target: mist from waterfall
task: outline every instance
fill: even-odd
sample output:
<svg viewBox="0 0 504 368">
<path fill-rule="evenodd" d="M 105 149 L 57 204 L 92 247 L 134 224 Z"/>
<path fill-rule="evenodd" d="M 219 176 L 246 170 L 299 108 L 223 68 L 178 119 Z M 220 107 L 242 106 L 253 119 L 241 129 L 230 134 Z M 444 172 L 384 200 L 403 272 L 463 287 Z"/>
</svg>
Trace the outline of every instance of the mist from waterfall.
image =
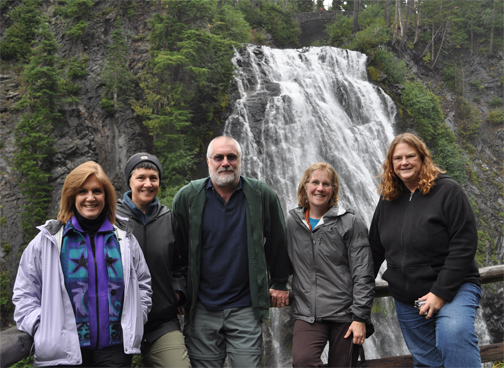
<svg viewBox="0 0 504 368">
<path fill-rule="evenodd" d="M 329 163 L 334 167 L 340 178 L 340 203 L 345 207 L 351 207 L 369 226 L 378 198 L 375 178 L 384 159 L 389 144 L 394 137 L 393 124 L 397 110 L 392 100 L 380 89 L 367 81 L 366 64 L 366 55 L 358 52 L 328 47 L 316 47 L 300 50 L 282 50 L 249 45 L 236 51 L 233 61 L 236 67 L 235 80 L 238 95 L 224 128 L 224 134 L 234 137 L 241 144 L 243 153 L 242 164 L 243 175 L 259 179 L 270 185 L 278 194 L 285 214 L 297 205 L 297 188 L 303 172 L 311 164 L 322 161 Z M 364 345 L 367 359 L 409 354 L 399 329 L 392 298 L 375 299 L 373 318 L 377 331 Z M 293 324 L 288 314 L 290 307 L 281 312 L 273 310 L 271 324 L 264 327 L 265 345 L 275 352 L 265 352 L 265 366 L 290 366 L 290 350 L 279 342 L 289 341 Z"/>
</svg>

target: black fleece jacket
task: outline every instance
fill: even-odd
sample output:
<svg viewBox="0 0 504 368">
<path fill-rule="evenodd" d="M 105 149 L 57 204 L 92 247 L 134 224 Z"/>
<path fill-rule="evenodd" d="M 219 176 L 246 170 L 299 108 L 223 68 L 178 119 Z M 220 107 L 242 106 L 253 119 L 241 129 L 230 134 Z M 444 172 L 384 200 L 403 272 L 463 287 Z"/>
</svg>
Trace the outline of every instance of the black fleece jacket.
<svg viewBox="0 0 504 368">
<path fill-rule="evenodd" d="M 376 208 L 369 234 L 369 240 L 372 250 L 376 277 L 383 261 L 387 260 L 387 269 L 381 277 L 389 283 L 389 291 L 394 298 L 406 302 L 412 302 L 430 292 L 448 301 L 452 301 L 462 284 L 468 282 L 480 285 L 479 271 L 474 258 L 478 240 L 475 218 L 469 202 L 461 186 L 447 175 L 439 175 L 435 184 L 428 194 L 424 195 L 417 189 L 413 194 L 403 185 L 403 193 L 397 200 L 389 201 L 381 198 Z"/>
<path fill-rule="evenodd" d="M 130 207 L 119 199 L 117 206 L 117 215 L 128 218 L 129 222 L 117 218 L 117 226 L 123 229 L 131 227 L 133 234 L 138 240 L 151 274 L 153 295 L 152 296 L 152 308 L 148 316 L 148 320 L 145 325 L 144 340 L 151 343 L 168 332 L 181 328 L 177 317 L 178 307 L 183 305 L 186 300 L 187 257 L 180 253 L 179 245 L 184 244 L 182 238 L 183 234 L 179 231 L 179 227 L 174 215 L 167 207 L 159 204 L 151 214 L 148 221 L 145 225 L 136 218 Z M 176 295 L 176 291 L 180 291 L 182 295 L 180 303 Z"/>
</svg>

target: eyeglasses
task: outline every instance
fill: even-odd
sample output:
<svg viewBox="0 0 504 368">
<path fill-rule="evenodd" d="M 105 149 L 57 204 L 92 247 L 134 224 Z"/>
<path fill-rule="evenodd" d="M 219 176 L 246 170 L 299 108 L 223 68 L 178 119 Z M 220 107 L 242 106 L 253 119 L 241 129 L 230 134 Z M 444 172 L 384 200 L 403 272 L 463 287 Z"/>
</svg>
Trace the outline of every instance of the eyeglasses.
<svg viewBox="0 0 504 368">
<path fill-rule="evenodd" d="M 222 162 L 226 156 L 228 162 L 232 162 L 237 161 L 238 157 L 238 156 L 234 154 L 224 155 L 219 154 L 209 158 L 213 159 L 216 162 Z"/>
<path fill-rule="evenodd" d="M 321 184 L 318 180 L 315 180 L 313 181 L 307 183 L 313 186 L 316 187 L 317 187 Z M 327 182 L 323 182 L 322 181 L 322 185 L 324 189 L 328 189 L 328 188 L 332 187 L 332 184 Z"/>
</svg>

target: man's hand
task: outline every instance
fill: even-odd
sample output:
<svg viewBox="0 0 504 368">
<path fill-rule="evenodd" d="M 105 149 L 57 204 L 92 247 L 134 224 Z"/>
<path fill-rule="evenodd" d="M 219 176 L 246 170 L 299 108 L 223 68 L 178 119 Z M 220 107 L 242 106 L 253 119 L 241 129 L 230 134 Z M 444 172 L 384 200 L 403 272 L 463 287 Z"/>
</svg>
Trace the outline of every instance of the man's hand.
<svg viewBox="0 0 504 368">
<path fill-rule="evenodd" d="M 353 334 L 353 344 L 360 345 L 364 343 L 366 336 L 366 330 L 365 323 L 356 321 L 353 321 L 349 327 L 344 337 L 345 338 L 347 338 Z"/>
<path fill-rule="evenodd" d="M 271 300 L 271 306 L 274 307 L 284 307 L 288 305 L 289 303 L 289 295 L 288 291 L 269 289 L 270 296 Z"/>
<path fill-rule="evenodd" d="M 431 292 L 418 299 L 421 301 L 427 301 L 420 309 L 419 315 L 426 315 L 425 319 L 429 319 L 435 314 L 444 306 L 445 302 L 443 298 L 437 296 Z"/>
</svg>

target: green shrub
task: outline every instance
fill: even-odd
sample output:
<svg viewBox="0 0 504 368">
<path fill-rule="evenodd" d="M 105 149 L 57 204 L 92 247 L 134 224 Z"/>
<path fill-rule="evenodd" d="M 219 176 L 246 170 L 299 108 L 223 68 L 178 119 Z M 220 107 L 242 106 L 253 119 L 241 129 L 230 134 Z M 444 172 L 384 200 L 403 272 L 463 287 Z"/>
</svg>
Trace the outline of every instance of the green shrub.
<svg viewBox="0 0 504 368">
<path fill-rule="evenodd" d="M 488 115 L 487 116 L 487 122 L 492 125 L 499 125 L 504 123 L 504 110 L 501 108 L 498 109 L 490 111 Z"/>
<path fill-rule="evenodd" d="M 447 63 L 445 67 L 443 69 L 441 73 L 442 78 L 443 80 L 447 85 L 450 89 L 455 90 L 456 84 L 456 79 L 458 71 L 458 69 L 456 65 L 455 64 Z"/>
<path fill-rule="evenodd" d="M 367 69 L 370 77 L 373 81 L 378 81 L 380 78 L 381 74 L 380 70 L 379 70 L 373 66 L 369 66 Z"/>
<path fill-rule="evenodd" d="M 379 68 L 383 69 L 384 73 L 388 76 L 387 84 L 403 84 L 405 80 L 407 73 L 407 69 L 404 60 L 397 59 L 391 51 L 380 49 L 375 50 L 375 57 L 376 63 Z"/>
<path fill-rule="evenodd" d="M 115 108 L 114 101 L 103 97 L 100 104 L 100 108 L 106 112 L 108 113 L 116 111 L 115 110 Z"/>
<path fill-rule="evenodd" d="M 90 15 L 94 4 L 92 0 L 61 0 L 57 3 L 61 4 L 55 9 L 55 15 L 60 15 L 73 20 L 87 19 Z"/>
<path fill-rule="evenodd" d="M 431 60 L 431 55 L 429 51 L 428 51 L 422 59 L 423 60 L 425 64 L 429 64 Z"/>
<path fill-rule="evenodd" d="M 298 38 L 301 33 L 301 29 L 298 23 L 293 20 L 292 15 L 292 11 L 288 10 L 284 10 L 278 5 L 272 2 L 267 2 L 263 1 L 260 8 L 253 8 L 251 1 L 240 1 L 238 4 L 238 9 L 244 14 L 244 18 L 253 29 L 262 28 L 272 35 L 275 46 L 280 47 L 296 47 L 299 43 Z"/>
<path fill-rule="evenodd" d="M 69 30 L 65 33 L 68 35 L 75 41 L 76 40 L 83 35 L 86 31 L 88 26 L 88 22 L 83 20 L 81 20 Z"/>
<path fill-rule="evenodd" d="M 247 21 L 245 20 L 242 12 L 232 6 L 226 5 L 221 8 L 217 14 L 215 20 L 215 24 L 212 28 L 212 33 L 217 34 L 234 41 L 241 43 L 249 43 L 251 40 L 251 28 Z"/>
<path fill-rule="evenodd" d="M 377 19 L 384 19 L 385 13 L 384 7 L 382 5 L 374 4 L 369 4 L 364 11 L 359 12 L 358 20 L 359 26 L 363 29 L 373 25 L 376 23 Z M 351 17 L 347 17 L 348 19 L 352 19 Z"/>
<path fill-rule="evenodd" d="M 456 107 L 455 111 L 455 115 L 457 123 L 459 136 L 466 142 L 470 139 L 476 136 L 479 131 L 481 120 L 479 110 L 475 106 L 471 105 L 468 101 L 461 98 L 458 98 Z"/>
<path fill-rule="evenodd" d="M 479 80 L 472 80 L 470 83 L 470 85 L 474 87 L 477 90 L 481 92 L 481 91 L 485 90 L 485 87 L 483 83 Z"/>
<path fill-rule="evenodd" d="M 463 157 L 461 149 L 449 127 L 444 122 L 444 115 L 441 108 L 440 99 L 426 88 L 421 82 L 406 82 L 401 101 L 405 106 L 413 121 L 413 128 L 432 150 L 434 159 L 436 163 L 445 169 L 452 178 L 460 183 L 465 183 L 467 179 L 466 163 Z"/>
<path fill-rule="evenodd" d="M 0 273 L 0 310 L 2 313 L 2 315 L 11 315 L 13 307 L 11 300 L 12 296 L 12 290 L 10 286 L 10 278 L 6 270 L 2 270 Z"/>
<path fill-rule="evenodd" d="M 72 58 L 68 66 L 67 71 L 67 75 L 69 79 L 72 79 L 82 77 L 87 75 L 88 73 L 86 70 L 87 62 L 89 58 L 84 56 L 84 57 L 81 56 L 80 60 L 76 57 Z"/>
<path fill-rule="evenodd" d="M 503 103 L 503 101 L 502 99 L 497 97 L 498 96 L 494 96 L 490 102 L 489 103 L 490 106 L 494 108 L 501 107 L 502 107 Z"/>
<path fill-rule="evenodd" d="M 386 25 L 383 18 L 377 19 L 367 27 L 361 31 L 357 32 L 349 47 L 350 49 L 366 53 L 380 45 L 384 45 L 388 43 L 392 40 L 392 32 L 390 28 Z"/>
<path fill-rule="evenodd" d="M 326 26 L 326 32 L 329 36 L 329 44 L 336 47 L 343 47 L 350 43 L 352 32 L 353 24 L 352 19 L 343 15 L 338 13 L 334 22 L 331 23 Z"/>
<path fill-rule="evenodd" d="M 31 51 L 31 42 L 35 39 L 36 32 L 41 23 L 41 11 L 37 8 L 41 5 L 39 0 L 26 0 L 20 5 L 13 9 L 7 16 L 12 22 L 11 26 L 5 31 L 5 36 L 0 42 L 0 52 L 1 58 L 5 60 L 18 59 L 25 61 L 29 58 Z"/>
</svg>

